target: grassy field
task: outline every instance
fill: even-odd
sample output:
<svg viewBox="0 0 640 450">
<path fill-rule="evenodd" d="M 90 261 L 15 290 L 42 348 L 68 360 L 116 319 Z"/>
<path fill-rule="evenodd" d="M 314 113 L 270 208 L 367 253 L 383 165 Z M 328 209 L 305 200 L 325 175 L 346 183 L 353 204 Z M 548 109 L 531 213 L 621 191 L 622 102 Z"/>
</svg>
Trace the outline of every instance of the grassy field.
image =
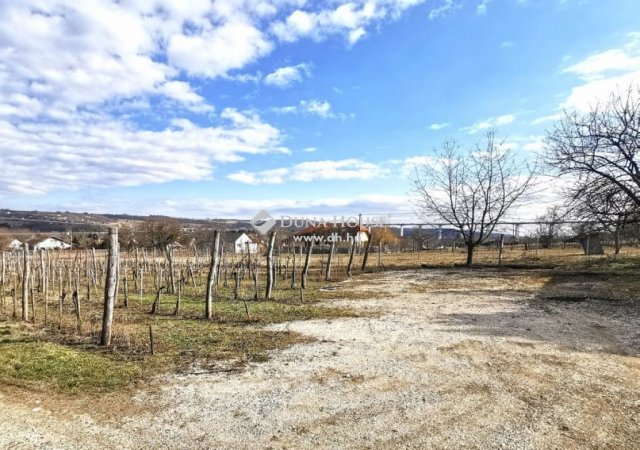
<svg viewBox="0 0 640 450">
<path fill-rule="evenodd" d="M 101 304 L 97 299 L 83 306 L 80 333 L 69 301 L 63 306 L 63 315 L 50 305 L 48 325 L 43 324 L 44 308 L 42 300 L 37 303 L 36 323 L 24 323 L 10 318 L 9 310 L 0 316 L 0 385 L 20 387 L 44 391 L 50 389 L 70 393 L 106 392 L 134 387 L 138 383 L 167 372 L 187 372 L 193 370 L 215 370 L 222 360 L 227 365 L 240 367 L 248 361 L 262 361 L 268 358 L 269 351 L 308 341 L 304 336 L 289 332 L 275 332 L 262 329 L 262 325 L 296 320 L 327 319 L 357 315 L 355 311 L 317 305 L 323 296 L 320 283 L 313 283 L 305 292 L 304 304 L 300 302 L 299 290 L 279 289 L 276 294 L 281 300 L 247 300 L 229 300 L 233 294 L 222 286 L 214 303 L 214 318 L 210 321 L 202 319 L 204 308 L 204 297 L 198 288 L 185 288 L 181 298 L 180 313 L 175 315 L 176 295 L 163 295 L 156 315 L 149 312 L 156 295 L 130 296 L 128 306 L 124 307 L 122 294 L 115 312 L 113 343 L 112 348 L 106 349 L 97 345 L 101 323 Z M 154 336 L 154 355 L 150 353 L 150 326 Z"/>
</svg>

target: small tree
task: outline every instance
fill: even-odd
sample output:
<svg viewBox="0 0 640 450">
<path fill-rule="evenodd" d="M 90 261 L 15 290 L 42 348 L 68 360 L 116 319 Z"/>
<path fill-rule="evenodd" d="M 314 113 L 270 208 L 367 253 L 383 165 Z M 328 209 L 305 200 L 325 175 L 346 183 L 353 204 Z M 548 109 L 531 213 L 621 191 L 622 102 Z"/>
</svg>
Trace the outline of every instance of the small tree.
<svg viewBox="0 0 640 450">
<path fill-rule="evenodd" d="M 495 133 L 492 131 L 486 134 L 486 143 L 481 148 L 478 144 L 473 151 L 464 152 L 455 141 L 446 142 L 437 154 L 433 163 L 426 163 L 416 168 L 411 182 L 417 208 L 427 221 L 431 221 L 435 217 L 457 228 L 462 235 L 467 251 L 467 265 L 472 265 L 474 248 L 489 239 L 496 225 L 513 205 L 524 197 L 532 183 L 536 169 L 518 161 L 512 149 L 503 149 L 495 140 Z"/>
<path fill-rule="evenodd" d="M 556 205 L 547 209 L 546 213 L 536 218 L 538 224 L 536 232 L 537 237 L 544 248 L 550 248 L 562 234 L 562 223 L 567 213 L 561 207 Z"/>
<path fill-rule="evenodd" d="M 391 228 L 378 226 L 373 226 L 375 227 L 371 227 L 371 233 L 372 245 L 376 246 L 393 245 L 397 244 L 400 240 L 399 236 L 395 233 L 393 231 Z"/>
<path fill-rule="evenodd" d="M 147 246 L 154 247 L 159 250 L 164 251 L 169 244 L 181 240 L 182 236 L 180 223 L 174 219 L 166 217 L 154 217 L 146 220 L 138 225 L 136 229 L 136 234 L 140 244 Z"/>
</svg>

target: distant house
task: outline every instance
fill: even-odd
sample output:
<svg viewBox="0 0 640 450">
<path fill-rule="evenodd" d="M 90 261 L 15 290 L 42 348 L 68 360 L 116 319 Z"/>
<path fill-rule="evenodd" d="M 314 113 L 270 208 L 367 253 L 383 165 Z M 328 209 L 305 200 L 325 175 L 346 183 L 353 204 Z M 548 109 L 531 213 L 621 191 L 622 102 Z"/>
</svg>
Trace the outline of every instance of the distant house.
<svg viewBox="0 0 640 450">
<path fill-rule="evenodd" d="M 29 248 L 36 251 L 43 250 L 68 249 L 72 247 L 70 244 L 60 239 L 53 237 L 49 237 L 45 238 L 35 238 L 26 242 L 29 244 Z"/>
<path fill-rule="evenodd" d="M 21 248 L 23 244 L 20 240 L 16 239 L 13 239 L 9 244 L 9 248 L 12 250 L 16 250 Z"/>
<path fill-rule="evenodd" d="M 243 231 L 236 231 L 234 232 L 225 232 L 223 236 L 223 241 L 225 245 L 225 251 L 238 254 L 250 252 L 252 254 L 258 253 L 260 246 L 260 239 L 250 235 Z"/>
</svg>

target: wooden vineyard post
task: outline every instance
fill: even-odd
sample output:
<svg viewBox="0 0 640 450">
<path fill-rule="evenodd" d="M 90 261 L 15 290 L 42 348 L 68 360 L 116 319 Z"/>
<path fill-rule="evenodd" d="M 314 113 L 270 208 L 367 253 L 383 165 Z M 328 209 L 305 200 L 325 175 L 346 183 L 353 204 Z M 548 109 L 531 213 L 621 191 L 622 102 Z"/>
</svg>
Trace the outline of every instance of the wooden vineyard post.
<svg viewBox="0 0 640 450">
<path fill-rule="evenodd" d="M 211 254 L 211 262 L 207 282 L 205 300 L 205 319 L 212 319 L 212 302 L 213 290 L 216 283 L 216 278 L 218 270 L 219 258 L 219 254 L 220 234 L 219 230 L 214 230 L 213 243 Z"/>
<path fill-rule="evenodd" d="M 334 239 L 331 243 L 330 249 L 328 257 L 327 266 L 325 277 L 325 281 L 330 281 L 331 279 L 331 273 L 333 256 L 335 249 L 335 241 Z"/>
<path fill-rule="evenodd" d="M 308 272 L 309 270 L 311 258 L 313 247 L 313 240 L 309 242 L 309 244 L 307 250 L 304 267 L 301 276 L 301 288 L 306 290 Z"/>
<path fill-rule="evenodd" d="M 125 259 L 124 272 L 124 307 L 128 309 L 128 299 L 129 301 L 128 292 L 128 259 Z"/>
<path fill-rule="evenodd" d="M 6 274 L 6 258 L 4 250 L 2 253 L 2 271 L 1 276 L 2 288 L 1 299 L 3 312 L 4 312 L 6 304 L 5 303 L 5 296 Z"/>
<path fill-rule="evenodd" d="M 372 239 L 371 233 L 367 233 L 368 238 L 366 247 L 365 252 L 362 263 L 361 271 L 364 271 L 366 267 L 367 262 L 370 249 L 371 245 Z"/>
<path fill-rule="evenodd" d="M 292 261 L 291 282 L 291 289 L 294 289 L 296 284 L 296 253 L 295 246 L 293 247 L 292 256 Z"/>
<path fill-rule="evenodd" d="M 504 244 L 504 234 L 500 234 L 499 244 L 499 254 L 498 263 L 499 267 L 502 267 L 503 250 Z"/>
<path fill-rule="evenodd" d="M 29 267 L 29 245 L 25 242 L 23 245 L 23 263 L 22 286 L 22 315 L 21 317 L 23 321 L 28 320 L 28 308 Z"/>
<path fill-rule="evenodd" d="M 266 300 L 271 299 L 272 295 L 272 291 L 274 283 L 273 252 L 273 246 L 274 248 L 276 234 L 275 231 L 271 231 L 269 238 L 267 252 L 266 260 L 267 266 L 267 274 L 265 296 Z"/>
<path fill-rule="evenodd" d="M 183 283 L 181 277 L 178 281 L 177 286 L 177 292 L 176 303 L 174 313 L 174 315 L 178 315 L 180 311 L 181 297 L 181 290 Z"/>
<path fill-rule="evenodd" d="M 155 346 L 153 329 L 151 323 L 149 326 L 149 330 L 150 348 L 150 353 L 151 355 L 155 355 Z"/>
<path fill-rule="evenodd" d="M 349 257 L 347 268 L 347 274 L 348 276 L 352 276 L 352 267 L 356 248 L 356 244 L 355 237 L 351 244 L 350 256 Z"/>
<path fill-rule="evenodd" d="M 44 255 L 44 251 L 40 253 L 41 277 L 41 281 L 43 293 L 44 303 L 44 323 L 46 326 L 48 319 L 48 286 L 47 288 L 48 283 L 48 279 L 45 261 Z"/>
<path fill-rule="evenodd" d="M 109 228 L 109 245 L 105 283 L 103 320 L 101 338 L 100 344 L 108 347 L 111 343 L 113 318 L 117 284 L 118 248 L 118 232 L 117 228 Z"/>
<path fill-rule="evenodd" d="M 174 274 L 173 251 L 173 245 L 169 244 L 166 248 L 166 253 L 168 262 L 170 287 L 170 293 L 175 295 L 176 291 L 176 287 Z"/>
</svg>

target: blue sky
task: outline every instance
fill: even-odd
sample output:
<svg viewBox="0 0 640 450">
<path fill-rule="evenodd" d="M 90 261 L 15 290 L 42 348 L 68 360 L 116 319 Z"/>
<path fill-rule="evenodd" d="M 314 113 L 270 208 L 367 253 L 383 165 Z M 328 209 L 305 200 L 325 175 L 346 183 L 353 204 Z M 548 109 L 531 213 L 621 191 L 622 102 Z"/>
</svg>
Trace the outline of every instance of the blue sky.
<svg viewBox="0 0 640 450">
<path fill-rule="evenodd" d="M 640 80 L 640 6 L 633 0 L 364 0 L 319 2 L 292 0 L 155 1 L 151 0 L 93 1 L 0 1 L 0 203 L 6 208 L 172 215 L 194 217 L 249 217 L 261 207 L 276 213 L 318 215 L 370 213 L 409 214 L 407 173 L 449 137 L 471 147 L 491 127 L 525 158 L 541 151 L 543 135 L 564 108 L 583 110 L 615 89 Z M 550 177 L 544 202 L 552 196 L 553 181 Z"/>
</svg>

